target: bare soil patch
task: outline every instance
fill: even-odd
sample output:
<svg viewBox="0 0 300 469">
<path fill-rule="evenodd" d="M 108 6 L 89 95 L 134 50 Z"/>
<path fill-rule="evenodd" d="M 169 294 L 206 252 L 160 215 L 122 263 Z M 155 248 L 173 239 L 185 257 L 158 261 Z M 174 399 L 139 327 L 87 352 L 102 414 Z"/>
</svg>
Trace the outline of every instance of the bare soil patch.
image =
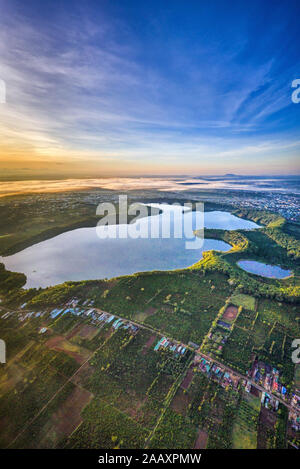
<svg viewBox="0 0 300 469">
<path fill-rule="evenodd" d="M 73 337 L 77 335 L 80 330 L 81 326 L 81 324 L 79 324 L 75 326 L 66 336 L 67 340 L 69 340 Z"/>
<path fill-rule="evenodd" d="M 190 367 L 186 374 L 185 378 L 184 379 L 181 384 L 181 388 L 187 390 L 193 378 L 194 373 L 193 371 L 193 367 Z"/>
<path fill-rule="evenodd" d="M 151 306 L 148 306 L 144 311 L 138 312 L 135 316 L 136 321 L 139 321 L 144 322 L 147 318 L 151 316 L 157 312 L 157 308 L 155 308 Z"/>
<path fill-rule="evenodd" d="M 84 407 L 89 403 L 93 396 L 91 393 L 84 389 L 77 387 L 74 390 L 56 412 L 51 417 L 49 421 L 44 428 L 46 433 L 37 447 L 44 448 L 54 448 L 62 438 L 71 434 L 78 426 L 82 420 L 81 413 Z"/>
<path fill-rule="evenodd" d="M 91 325 L 85 324 L 76 327 L 67 338 L 69 339 L 72 337 L 77 336 L 83 339 L 87 339 L 90 340 L 94 337 L 95 337 L 99 330 L 99 329 Z"/>
<path fill-rule="evenodd" d="M 63 352 L 75 359 L 77 363 L 82 364 L 88 357 L 88 353 L 84 353 L 83 349 L 82 349 L 75 345 L 69 342 L 62 336 L 54 336 L 47 341 L 45 345 L 50 349 Z"/>
<path fill-rule="evenodd" d="M 257 449 L 268 449 L 268 441 L 273 434 L 275 425 L 277 418 L 276 414 L 269 410 L 264 407 L 262 407 L 260 412 L 258 424 L 257 441 Z"/>
<path fill-rule="evenodd" d="M 56 335 L 56 336 L 51 337 L 46 343 L 45 345 L 49 348 L 51 349 L 58 346 L 64 341 L 65 341 L 65 337 L 63 336 Z"/>
<path fill-rule="evenodd" d="M 146 353 L 147 353 L 149 349 L 155 341 L 156 340 L 156 336 L 154 333 L 148 340 L 145 345 L 142 351 L 142 355 L 146 355 Z"/>
<path fill-rule="evenodd" d="M 268 426 L 271 428 L 274 428 L 275 422 L 276 424 L 277 417 L 275 412 L 269 410 L 262 406 L 259 418 L 259 421 Z"/>
<path fill-rule="evenodd" d="M 199 430 L 194 446 L 194 449 L 205 449 L 207 444 L 208 438 L 208 434 L 203 430 Z"/>
<path fill-rule="evenodd" d="M 94 367 L 93 367 L 87 362 L 76 374 L 72 379 L 72 382 L 77 385 L 82 385 L 84 386 L 88 381 L 90 377 L 91 377 L 95 370 Z"/>
<path fill-rule="evenodd" d="M 233 322 L 235 319 L 238 313 L 238 308 L 235 306 L 231 305 L 227 307 L 222 317 L 222 319 L 229 322 Z"/>
<path fill-rule="evenodd" d="M 66 400 L 60 408 L 52 417 L 53 423 L 55 424 L 57 431 L 58 431 L 66 435 L 70 434 L 79 424 L 82 421 L 81 414 L 82 409 L 89 403 L 92 398 L 92 393 L 82 388 L 76 387 L 70 396 Z"/>
<path fill-rule="evenodd" d="M 171 407 L 174 411 L 183 416 L 186 416 L 188 407 L 190 403 L 191 403 L 193 398 L 188 392 L 184 392 L 183 388 L 179 388 L 171 403 Z"/>
</svg>

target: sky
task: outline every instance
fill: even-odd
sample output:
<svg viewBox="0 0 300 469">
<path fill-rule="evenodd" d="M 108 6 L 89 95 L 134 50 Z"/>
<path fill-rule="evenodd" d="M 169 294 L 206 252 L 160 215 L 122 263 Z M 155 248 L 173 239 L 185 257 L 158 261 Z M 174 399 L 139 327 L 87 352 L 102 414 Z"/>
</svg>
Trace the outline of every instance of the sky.
<svg viewBox="0 0 300 469">
<path fill-rule="evenodd" d="M 92 1 L 60 0 L 27 1 L 0 0 L 0 85 L 5 83 L 6 103 L 0 103 L 0 174 L 1 178 L 52 176 L 89 177 L 166 175 L 253 174 L 300 174 L 300 105 L 292 102 L 292 81 L 300 78 L 299 2 L 267 1 L 157 1 L 145 2 L 129 0 Z"/>
</svg>

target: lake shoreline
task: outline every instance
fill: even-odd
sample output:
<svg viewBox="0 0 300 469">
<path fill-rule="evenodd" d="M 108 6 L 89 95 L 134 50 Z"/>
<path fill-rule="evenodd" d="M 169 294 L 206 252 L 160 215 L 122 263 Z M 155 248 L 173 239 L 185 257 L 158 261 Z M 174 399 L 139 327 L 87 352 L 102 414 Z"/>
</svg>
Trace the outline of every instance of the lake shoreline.
<svg viewBox="0 0 300 469">
<path fill-rule="evenodd" d="M 285 269 L 277 265 L 273 264 L 268 264 L 265 262 L 252 259 L 240 259 L 236 264 L 239 268 L 248 273 L 254 275 L 264 278 L 280 280 L 286 280 L 293 277 L 293 271 Z M 268 270 L 274 272 L 274 275 L 267 275 Z M 288 273 L 285 277 L 281 276 L 281 272 L 286 272 Z M 265 270 L 266 274 L 259 273 L 259 269 Z M 244 263 L 244 267 L 240 264 Z M 277 276 L 275 275 L 277 271 Z M 246 262 L 246 267 L 245 265 Z"/>
<path fill-rule="evenodd" d="M 149 235 L 134 238 L 129 235 L 124 238 L 118 236 L 101 238 L 95 226 L 95 218 L 89 220 L 93 227 L 86 227 L 75 228 L 76 224 L 72 225 L 72 229 L 44 241 L 39 242 L 11 256 L 6 256 L 1 260 L 9 270 L 23 272 L 27 278 L 25 288 L 43 288 L 69 281 L 77 281 L 108 278 L 112 278 L 141 272 L 157 270 L 168 271 L 187 268 L 203 259 L 203 251 L 212 251 L 229 252 L 232 248 L 230 244 L 217 239 L 205 238 L 205 246 L 193 235 L 192 222 L 201 227 L 198 214 L 194 211 L 183 211 L 183 207 L 174 206 L 166 204 L 148 204 L 148 206 L 157 210 L 157 218 L 145 217 L 132 224 L 128 224 L 125 230 L 135 226 L 142 228 L 143 235 L 154 219 L 159 226 L 165 220 L 171 217 L 171 236 L 163 237 L 161 230 L 158 238 Z M 215 226 L 221 229 L 254 229 L 258 226 L 253 222 L 237 217 L 229 212 L 217 211 L 207 211 L 205 215 L 205 226 Z M 184 230 L 183 236 L 179 237 L 174 236 L 173 231 L 177 225 L 183 227 L 188 219 L 188 233 Z M 126 225 L 109 225 L 108 229 L 120 229 Z M 187 247 L 187 243 L 193 243 L 192 247 Z M 105 227 L 101 226 L 100 231 Z"/>
</svg>

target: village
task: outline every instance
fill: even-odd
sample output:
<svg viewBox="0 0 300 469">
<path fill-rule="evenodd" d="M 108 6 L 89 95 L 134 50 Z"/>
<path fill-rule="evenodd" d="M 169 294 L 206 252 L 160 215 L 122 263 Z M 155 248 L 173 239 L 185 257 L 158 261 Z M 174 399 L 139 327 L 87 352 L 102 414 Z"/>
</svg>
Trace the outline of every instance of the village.
<svg viewBox="0 0 300 469">
<path fill-rule="evenodd" d="M 290 431 L 295 432 L 300 431 L 300 392 L 296 389 L 289 393 L 286 387 L 280 382 L 280 371 L 268 363 L 254 358 L 251 368 L 245 376 L 237 372 L 221 362 L 218 357 L 202 352 L 199 345 L 192 342 L 184 344 L 167 337 L 158 331 L 152 328 L 101 310 L 94 306 L 94 300 L 88 299 L 81 303 L 77 297 L 73 297 L 59 308 L 42 311 L 26 311 L 26 302 L 16 311 L 10 311 L 0 314 L 1 319 L 7 319 L 16 314 L 19 321 L 23 322 L 31 318 L 43 318 L 46 323 L 46 319 L 55 320 L 68 314 L 87 319 L 94 327 L 110 327 L 115 331 L 123 329 L 128 331 L 130 335 L 135 336 L 141 328 L 151 330 L 162 337 L 153 345 L 154 351 L 158 353 L 163 350 L 167 350 L 176 357 L 183 356 L 188 352 L 193 353 L 193 359 L 190 368 L 192 372 L 189 377 L 185 379 L 186 383 L 190 382 L 194 373 L 202 373 L 209 379 L 217 383 L 225 390 L 231 390 L 252 394 L 260 398 L 262 407 L 272 413 L 277 413 L 280 403 L 286 406 L 289 412 L 288 421 Z M 237 309 L 229 306 L 222 314 L 221 319 L 216 322 L 215 329 L 208 333 L 208 341 L 213 344 L 216 331 L 219 327 L 221 339 L 217 339 L 218 347 L 224 343 L 232 326 L 230 322 L 237 317 Z M 47 334 L 49 328 L 44 324 L 39 330 L 39 334 Z"/>
</svg>

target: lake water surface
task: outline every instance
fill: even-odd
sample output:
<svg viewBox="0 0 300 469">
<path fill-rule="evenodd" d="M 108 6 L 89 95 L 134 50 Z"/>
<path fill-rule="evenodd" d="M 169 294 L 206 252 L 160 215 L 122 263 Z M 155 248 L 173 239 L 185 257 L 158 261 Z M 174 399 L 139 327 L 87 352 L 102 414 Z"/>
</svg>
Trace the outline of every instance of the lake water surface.
<svg viewBox="0 0 300 469">
<path fill-rule="evenodd" d="M 223 241 L 210 239 L 202 240 L 195 237 L 193 233 L 194 229 L 200 229 L 203 222 L 203 215 L 199 212 L 183 212 L 182 207 L 177 207 L 161 204 L 152 204 L 163 210 L 161 214 L 141 219 L 133 225 L 111 225 L 107 227 L 82 228 L 67 232 L 45 241 L 38 243 L 11 256 L 0 258 L 8 270 L 26 273 L 27 279 L 26 288 L 52 286 L 68 280 L 82 280 L 108 278 L 144 271 L 161 270 L 169 270 L 185 268 L 193 264 L 202 258 L 202 251 L 213 250 L 228 251 L 232 247 Z M 254 229 L 259 227 L 253 222 L 241 219 L 227 212 L 216 211 L 204 213 L 204 227 L 232 230 L 241 229 Z M 179 232 L 182 220 L 184 225 L 183 237 L 179 238 L 172 236 L 168 238 L 163 237 L 162 226 L 167 216 L 170 220 L 170 233 Z M 147 237 L 153 228 L 158 238 Z M 137 238 L 125 236 L 129 231 L 131 235 L 138 233 L 141 237 Z M 187 240 L 194 249 L 185 249 Z M 118 236 L 112 238 L 112 233 Z"/>
<path fill-rule="evenodd" d="M 291 275 L 291 271 L 283 269 L 281 267 L 274 265 L 270 265 L 260 262 L 249 260 L 242 260 L 237 263 L 239 267 L 248 272 L 254 274 L 269 278 L 283 279 Z"/>
</svg>

